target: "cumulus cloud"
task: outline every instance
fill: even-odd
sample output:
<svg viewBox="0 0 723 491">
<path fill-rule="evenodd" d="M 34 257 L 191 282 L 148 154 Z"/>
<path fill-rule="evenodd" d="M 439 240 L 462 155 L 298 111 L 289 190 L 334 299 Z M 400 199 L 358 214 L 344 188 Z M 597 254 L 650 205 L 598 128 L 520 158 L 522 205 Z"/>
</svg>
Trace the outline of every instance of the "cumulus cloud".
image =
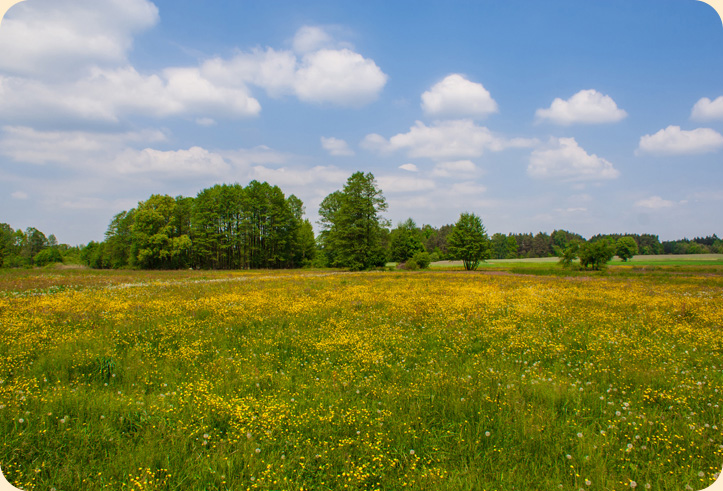
<svg viewBox="0 0 723 491">
<path fill-rule="evenodd" d="M 291 95 L 305 102 L 358 107 L 375 100 L 386 83 L 387 77 L 373 61 L 347 48 L 319 48 L 298 55 L 294 51 L 257 48 L 239 52 L 229 59 L 213 58 L 194 66 L 170 67 L 148 73 L 141 73 L 127 61 L 126 55 L 136 32 L 157 22 L 158 12 L 154 5 L 143 0 L 95 2 L 63 0 L 43 11 L 28 10 L 40 20 L 24 14 L 13 20 L 15 28 L 7 31 L 3 22 L 3 36 L 16 36 L 3 42 L 5 46 L 25 45 L 23 28 L 43 40 L 50 35 L 34 31 L 46 27 L 70 32 L 79 38 L 66 46 L 61 42 L 48 52 L 52 60 L 60 60 L 57 67 L 43 60 L 41 54 L 31 55 L 20 50 L 23 60 L 29 60 L 27 70 L 15 58 L 17 49 L 3 50 L 0 54 L 0 69 L 8 68 L 0 78 L 0 119 L 16 122 L 81 121 L 116 123 L 135 115 L 156 117 L 192 116 L 201 124 L 208 124 L 218 118 L 240 118 L 257 116 L 261 110 L 260 102 L 252 95 L 252 87 L 259 87 L 273 97 Z M 305 27 L 300 30 L 298 43 L 309 49 L 320 45 L 310 39 L 315 35 L 321 40 L 323 31 Z M 80 50 L 76 45 L 91 46 L 106 55 L 94 54 L 90 48 Z M 38 66 L 46 67 L 42 73 L 29 69 Z M 38 41 L 40 54 L 47 43 Z M 81 20 L 84 27 L 75 26 Z"/>
<path fill-rule="evenodd" d="M 240 52 L 230 59 L 214 58 L 203 63 L 200 71 L 211 80 L 224 84 L 244 83 L 262 87 L 271 97 L 280 97 L 286 95 L 294 95 L 304 102 L 337 104 L 341 106 L 356 107 L 366 104 L 375 100 L 386 83 L 387 77 L 373 60 L 365 58 L 360 54 L 347 48 L 339 49 L 324 48 L 304 53 L 299 59 L 294 52 L 266 48 L 265 50 L 255 49 L 249 52 Z"/>
<path fill-rule="evenodd" d="M 428 90 L 422 94 L 422 108 L 426 114 L 433 116 L 472 117 L 484 117 L 491 113 L 499 112 L 497 104 L 482 84 L 472 82 L 459 74 L 451 74 Z"/>
<path fill-rule="evenodd" d="M 228 172 L 230 167 L 221 156 L 200 147 L 194 146 L 187 150 L 167 151 L 160 151 L 149 148 L 139 150 L 127 149 L 116 157 L 112 165 L 120 174 L 149 174 L 162 175 L 167 178 L 175 178 L 182 179 L 197 176 L 221 176 Z"/>
<path fill-rule="evenodd" d="M 678 126 L 670 126 L 652 135 L 645 135 L 640 139 L 639 146 L 637 153 L 648 153 L 664 155 L 672 155 L 695 154 L 714 152 L 723 148 L 723 135 L 709 128 L 700 128 L 692 130 L 683 130 Z"/>
<path fill-rule="evenodd" d="M 345 140 L 339 139 L 332 137 L 321 137 L 321 142 L 322 146 L 330 155 L 335 156 L 350 156 L 354 155 L 354 151 L 350 148 Z"/>
<path fill-rule="evenodd" d="M 362 148 L 383 153 L 393 152 L 402 149 L 406 150 L 408 155 L 413 158 L 423 157 L 438 160 L 465 159 L 479 157 L 486 151 L 499 151 L 512 147 L 528 147 L 535 144 L 536 140 L 517 138 L 509 139 L 493 134 L 488 128 L 476 125 L 473 120 L 453 120 L 437 122 L 430 127 L 419 121 L 408 132 L 395 135 L 388 140 L 377 134 L 368 134 L 362 142 Z"/>
<path fill-rule="evenodd" d="M 578 144 L 574 138 L 551 138 L 546 148 L 534 150 L 531 154 L 527 172 L 530 177 L 541 179 L 558 179 L 564 182 L 597 181 L 617 178 L 619 173 L 610 162 L 595 155 L 590 155 L 582 148 Z"/>
<path fill-rule="evenodd" d="M 295 89 L 297 96 L 303 101 L 321 103 L 327 102 L 344 106 L 360 106 L 371 102 L 377 98 L 379 93 L 386 83 L 387 77 L 373 61 L 347 49 L 339 50 L 325 49 L 305 55 L 296 76 Z"/>
<path fill-rule="evenodd" d="M 418 168 L 415 164 L 409 163 L 405 163 L 407 164 L 400 165 L 399 168 L 406 171 L 411 172 L 418 172 Z"/>
<path fill-rule="evenodd" d="M 720 96 L 714 100 L 712 100 L 706 97 L 700 99 L 693 107 L 691 115 L 691 119 L 702 121 L 709 120 L 719 120 L 723 119 L 723 96 Z"/>
<path fill-rule="evenodd" d="M 470 160 L 458 160 L 460 161 L 443 162 L 436 164 L 431 174 L 436 177 L 455 177 L 461 175 L 467 175 L 474 174 L 477 169 L 476 165 Z"/>
<path fill-rule="evenodd" d="M 261 87 L 272 97 L 294 94 L 294 82 L 298 61 L 296 55 L 290 51 L 278 51 L 270 47 L 264 49 L 256 48 L 247 52 L 241 51 L 229 59 L 217 57 L 205 61 L 200 65 L 201 74 L 215 83 L 226 86 L 232 86 L 236 84 L 249 84 Z"/>
<path fill-rule="evenodd" d="M 132 45 L 134 35 L 155 25 L 159 21 L 158 8 L 149 0 L 109 0 L 101 2 L 94 0 L 34 0 L 17 5 L 3 22 L 0 31 L 0 70 L 8 74 L 37 76 L 55 79 L 74 76 L 83 71 L 90 65 L 114 65 L 123 64 Z"/>
<path fill-rule="evenodd" d="M 651 210 L 659 210 L 671 208 L 676 205 L 674 202 L 664 199 L 659 196 L 653 196 L 635 202 L 635 207 Z"/>
<path fill-rule="evenodd" d="M 536 114 L 538 121 L 547 120 L 560 125 L 569 125 L 579 123 L 587 124 L 608 123 L 618 122 L 627 116 L 626 111 L 618 108 L 616 103 L 610 96 L 602 94 L 595 90 L 591 89 L 580 91 L 567 100 L 556 98 L 548 109 L 537 109 Z"/>
</svg>

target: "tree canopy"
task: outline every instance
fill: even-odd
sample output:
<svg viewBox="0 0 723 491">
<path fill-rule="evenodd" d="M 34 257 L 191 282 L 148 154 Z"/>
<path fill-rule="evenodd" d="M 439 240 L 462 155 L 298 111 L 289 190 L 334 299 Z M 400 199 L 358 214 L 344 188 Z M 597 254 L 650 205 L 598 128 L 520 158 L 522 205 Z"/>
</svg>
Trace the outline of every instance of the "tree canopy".
<svg viewBox="0 0 723 491">
<path fill-rule="evenodd" d="M 329 195 L 322 201 L 319 212 L 321 225 L 323 229 L 320 239 L 330 266 L 347 268 L 354 270 L 362 270 L 385 265 L 387 257 L 382 240 L 386 223 L 380 214 L 387 209 L 386 201 L 374 178 L 373 174 L 357 172 L 349 177 L 344 188 Z"/>
<path fill-rule="evenodd" d="M 619 238 L 616 242 L 616 255 L 624 262 L 630 259 L 638 253 L 638 247 L 634 239 L 627 236 Z"/>
<path fill-rule="evenodd" d="M 454 229 L 448 238 L 448 246 L 451 256 L 458 260 L 462 260 L 466 270 L 475 270 L 481 261 L 489 258 L 489 239 L 480 217 L 474 214 L 466 213 L 462 213 L 459 219 L 456 223 Z"/>
<path fill-rule="evenodd" d="M 136 208 L 117 214 L 110 223 L 104 243 L 96 245 L 85 256 L 93 267 L 138 267 L 146 269 L 174 269 L 191 267 L 210 269 L 291 268 L 306 265 L 312 260 L 315 252 L 311 223 L 303 219 L 304 207 L 300 199 L 292 195 L 287 198 L 278 186 L 252 181 L 246 186 L 224 184 L 201 190 L 195 198 L 152 195 L 148 200 L 140 202 Z"/>
</svg>

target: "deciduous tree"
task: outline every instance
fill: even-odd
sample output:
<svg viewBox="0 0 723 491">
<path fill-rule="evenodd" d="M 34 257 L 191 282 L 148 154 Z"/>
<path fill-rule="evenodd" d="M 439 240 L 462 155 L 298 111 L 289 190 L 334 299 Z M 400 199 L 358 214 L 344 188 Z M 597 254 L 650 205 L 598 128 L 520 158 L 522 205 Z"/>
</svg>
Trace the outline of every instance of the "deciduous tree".
<svg viewBox="0 0 723 491">
<path fill-rule="evenodd" d="M 624 262 L 630 259 L 638 253 L 638 247 L 636 242 L 632 237 L 626 236 L 618 239 L 616 243 L 616 255 Z"/>
<path fill-rule="evenodd" d="M 613 242 L 607 239 L 601 239 L 594 242 L 588 242 L 584 243 L 580 246 L 579 255 L 581 265 L 586 268 L 591 268 L 594 270 L 600 270 L 605 268 L 607 262 L 611 260 L 615 254 L 615 247 Z"/>
<path fill-rule="evenodd" d="M 455 259 L 462 260 L 466 270 L 475 270 L 481 261 L 489 258 L 489 239 L 480 217 L 469 213 L 462 213 L 452 232 L 448 237 L 448 245 L 451 256 Z"/>
</svg>

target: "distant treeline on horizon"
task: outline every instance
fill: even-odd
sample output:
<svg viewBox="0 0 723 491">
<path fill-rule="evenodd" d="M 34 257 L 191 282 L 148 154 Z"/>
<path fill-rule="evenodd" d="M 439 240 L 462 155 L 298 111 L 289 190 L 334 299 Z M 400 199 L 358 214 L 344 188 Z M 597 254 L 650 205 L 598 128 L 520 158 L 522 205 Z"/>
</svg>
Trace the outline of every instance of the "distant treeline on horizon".
<svg viewBox="0 0 723 491">
<path fill-rule="evenodd" d="M 82 264 L 99 269 L 133 268 L 146 269 L 271 269 L 330 266 L 329 253 L 321 236 L 315 237 L 311 223 L 305 218 L 303 202 L 293 195 L 286 197 L 278 186 L 252 181 L 247 186 L 220 184 L 200 191 L 195 198 L 153 195 L 134 208 L 115 215 L 109 225 L 104 241 L 73 247 L 58 243 L 54 235 L 47 235 L 35 228 L 13 230 L 7 223 L 0 223 L 0 267 L 9 268 L 43 266 L 54 263 Z M 723 253 L 723 241 L 716 235 L 662 242 L 654 234 L 599 234 L 586 239 L 578 234 L 564 230 L 554 230 L 550 235 L 544 232 L 509 234 L 496 233 L 489 237 L 490 259 L 536 258 L 560 256 L 566 247 L 575 240 L 581 243 L 628 236 L 634 239 L 641 255 Z M 403 262 L 420 252 L 429 253 L 431 261 L 458 259 L 450 256 L 446 238 L 455 226 L 451 224 L 436 228 L 429 225 L 418 226 L 411 218 L 392 228 L 382 227 L 381 245 L 387 261 Z"/>
</svg>

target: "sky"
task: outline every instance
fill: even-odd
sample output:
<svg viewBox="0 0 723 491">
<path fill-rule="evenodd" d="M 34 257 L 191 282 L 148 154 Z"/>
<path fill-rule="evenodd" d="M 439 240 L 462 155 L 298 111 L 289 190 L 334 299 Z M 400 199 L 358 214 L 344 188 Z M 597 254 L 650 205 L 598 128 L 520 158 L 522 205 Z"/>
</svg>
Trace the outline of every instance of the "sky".
<svg viewBox="0 0 723 491">
<path fill-rule="evenodd" d="M 357 171 L 372 172 L 388 203 L 386 218 L 394 225 L 410 217 L 419 225 L 453 224 L 464 211 L 481 216 L 489 234 L 569 230 L 587 237 L 599 233 L 653 233 L 666 240 L 723 233 L 723 22 L 712 7 L 697 0 L 526 0 L 264 1 L 218 0 L 26 0 L 10 8 L 0 26 L 0 220 L 16 229 L 34 227 L 72 246 L 102 239 L 112 217 L 155 194 L 192 196 L 215 184 L 266 181 L 304 200 L 307 218 L 316 223 L 319 203 Z"/>
</svg>

